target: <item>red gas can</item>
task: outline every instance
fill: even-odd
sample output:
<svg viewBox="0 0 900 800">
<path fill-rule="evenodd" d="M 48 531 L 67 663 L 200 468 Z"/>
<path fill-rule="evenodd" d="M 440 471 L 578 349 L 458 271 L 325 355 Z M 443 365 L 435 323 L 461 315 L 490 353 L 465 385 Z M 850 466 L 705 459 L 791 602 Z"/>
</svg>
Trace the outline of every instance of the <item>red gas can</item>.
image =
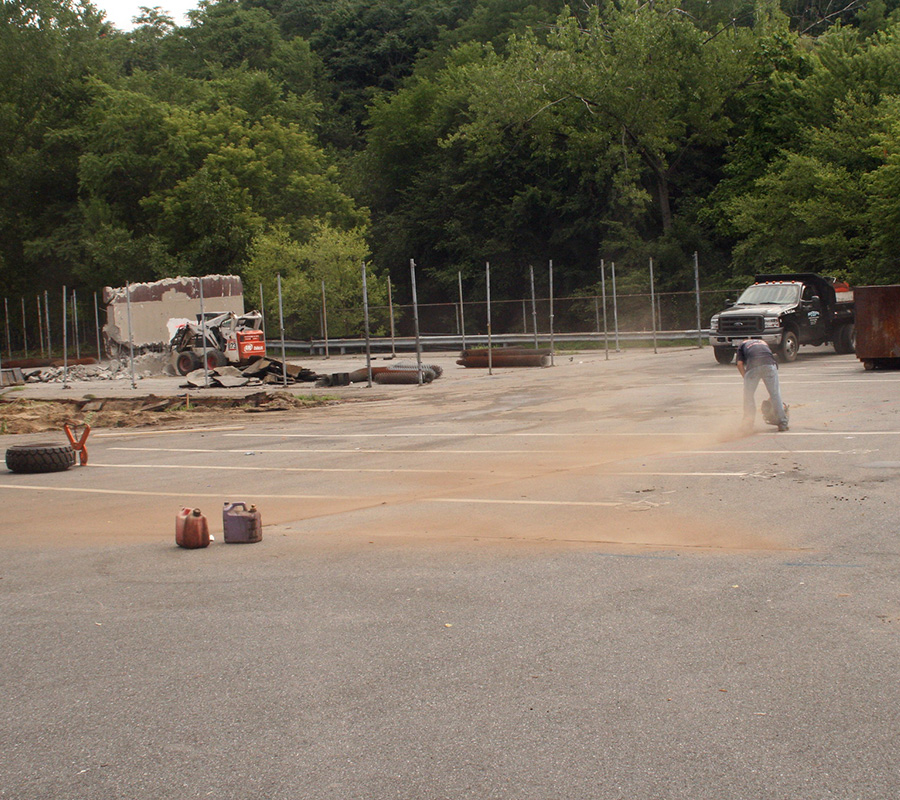
<svg viewBox="0 0 900 800">
<path fill-rule="evenodd" d="M 210 540 L 207 518 L 198 509 L 183 508 L 176 518 L 176 544 L 181 547 L 191 549 L 208 547 Z"/>
</svg>

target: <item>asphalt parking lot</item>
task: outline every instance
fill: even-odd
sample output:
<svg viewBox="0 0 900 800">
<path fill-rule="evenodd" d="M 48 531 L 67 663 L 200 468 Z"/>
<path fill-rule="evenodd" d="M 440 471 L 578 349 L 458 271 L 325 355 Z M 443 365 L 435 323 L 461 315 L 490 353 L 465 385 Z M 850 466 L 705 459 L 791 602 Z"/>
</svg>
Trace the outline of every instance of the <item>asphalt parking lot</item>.
<svg viewBox="0 0 900 800">
<path fill-rule="evenodd" d="M 791 430 L 782 434 L 758 420 L 754 435 L 739 433 L 741 385 L 736 369 L 716 365 L 709 348 L 564 355 L 548 369 L 464 370 L 446 356 L 444 376 L 430 386 L 346 387 L 348 403 L 293 412 L 231 416 L 200 428 L 96 430 L 89 438 L 89 466 L 41 476 L 0 472 L 2 637 L 0 797 L 25 799 L 248 798 L 335 800 L 768 799 L 889 798 L 899 786 L 900 554 L 896 533 L 900 471 L 899 371 L 865 372 L 856 358 L 809 350 L 781 370 L 782 391 L 791 408 Z M 233 499 L 256 503 L 264 521 L 263 542 L 247 546 L 222 543 L 221 505 Z M 207 549 L 188 551 L 174 546 L 175 514 L 185 505 L 207 514 L 216 541 Z M 0 436 L 1 446 L 48 438 Z"/>
</svg>

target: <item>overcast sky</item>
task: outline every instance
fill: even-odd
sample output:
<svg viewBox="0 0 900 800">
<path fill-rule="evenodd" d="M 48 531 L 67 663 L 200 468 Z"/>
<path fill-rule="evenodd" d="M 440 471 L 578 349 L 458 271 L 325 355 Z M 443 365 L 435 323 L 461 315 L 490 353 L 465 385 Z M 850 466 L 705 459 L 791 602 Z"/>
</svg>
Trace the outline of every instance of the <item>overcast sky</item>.
<svg viewBox="0 0 900 800">
<path fill-rule="evenodd" d="M 186 12 L 197 7 L 197 0 L 94 0 L 97 7 L 105 10 L 107 19 L 120 30 L 127 31 L 133 28 L 132 18 L 140 13 L 140 6 L 154 7 L 158 5 L 173 18 L 176 25 L 183 25 L 187 23 L 185 16 Z"/>
</svg>

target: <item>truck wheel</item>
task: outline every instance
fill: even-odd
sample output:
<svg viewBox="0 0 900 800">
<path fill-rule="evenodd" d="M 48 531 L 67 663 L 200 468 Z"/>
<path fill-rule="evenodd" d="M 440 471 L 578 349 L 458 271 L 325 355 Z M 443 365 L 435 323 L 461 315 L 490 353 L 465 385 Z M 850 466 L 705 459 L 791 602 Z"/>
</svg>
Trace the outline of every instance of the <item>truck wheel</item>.
<svg viewBox="0 0 900 800">
<path fill-rule="evenodd" d="M 782 360 L 787 363 L 795 362 L 798 354 L 799 342 L 796 332 L 788 330 L 784 333 L 780 349 L 780 355 Z"/>
<path fill-rule="evenodd" d="M 6 450 L 6 465 L 9 470 L 16 473 L 47 473 L 67 470 L 75 464 L 75 450 L 69 445 L 59 445 L 42 443 L 33 445 L 14 445 Z"/>
<path fill-rule="evenodd" d="M 841 326 L 835 334 L 834 341 L 834 348 L 836 353 L 841 354 L 852 354 L 855 350 L 855 325 L 849 323 Z"/>
<path fill-rule="evenodd" d="M 206 354 L 207 369 L 211 371 L 217 368 L 217 367 L 225 365 L 227 361 L 225 354 L 217 350 L 209 350 Z"/>
<path fill-rule="evenodd" d="M 731 364 L 734 358 L 735 351 L 729 347 L 713 347 L 716 362 L 724 365 Z"/>
<path fill-rule="evenodd" d="M 191 351 L 186 351 L 177 353 L 174 360 L 174 364 L 177 374 L 184 376 L 201 366 L 199 360 Z"/>
</svg>

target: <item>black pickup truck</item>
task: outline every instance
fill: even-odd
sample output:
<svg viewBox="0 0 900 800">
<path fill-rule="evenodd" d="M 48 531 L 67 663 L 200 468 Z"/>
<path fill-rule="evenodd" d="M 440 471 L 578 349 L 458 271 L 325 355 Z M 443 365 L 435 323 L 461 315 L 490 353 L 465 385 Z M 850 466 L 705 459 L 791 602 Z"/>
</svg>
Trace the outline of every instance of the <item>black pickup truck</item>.
<svg viewBox="0 0 900 800">
<path fill-rule="evenodd" d="M 756 275 L 754 284 L 746 289 L 730 307 L 712 317 L 710 325 L 710 341 L 719 364 L 731 364 L 737 348 L 744 339 L 752 338 L 765 340 L 784 362 L 796 360 L 799 345 L 820 345 L 831 343 L 838 354 L 854 353 L 855 344 L 855 311 L 852 289 L 845 283 L 810 273 Z"/>
</svg>

